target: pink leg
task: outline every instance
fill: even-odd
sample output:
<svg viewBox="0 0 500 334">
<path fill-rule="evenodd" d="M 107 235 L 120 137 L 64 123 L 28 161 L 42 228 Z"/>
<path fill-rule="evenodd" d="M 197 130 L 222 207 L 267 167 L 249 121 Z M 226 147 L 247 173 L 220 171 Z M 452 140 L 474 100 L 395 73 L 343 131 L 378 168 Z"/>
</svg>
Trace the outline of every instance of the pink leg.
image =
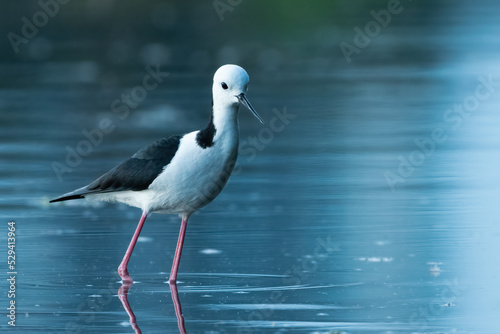
<svg viewBox="0 0 500 334">
<path fill-rule="evenodd" d="M 177 245 L 173 264 L 170 276 L 169 281 L 171 284 L 176 282 L 177 278 L 177 274 L 181 256 L 186 228 L 189 215 L 184 215 L 183 213 L 182 218 L 182 222 Z"/>
<path fill-rule="evenodd" d="M 118 272 L 119 274 L 122 278 L 124 282 L 131 282 L 132 280 L 129 275 L 127 268 L 127 266 L 133 251 L 138 238 L 142 229 L 148 213 L 145 210 L 142 214 L 142 215 L 133 237 L 131 241 L 123 259 L 119 267 L 118 268 Z"/>
</svg>

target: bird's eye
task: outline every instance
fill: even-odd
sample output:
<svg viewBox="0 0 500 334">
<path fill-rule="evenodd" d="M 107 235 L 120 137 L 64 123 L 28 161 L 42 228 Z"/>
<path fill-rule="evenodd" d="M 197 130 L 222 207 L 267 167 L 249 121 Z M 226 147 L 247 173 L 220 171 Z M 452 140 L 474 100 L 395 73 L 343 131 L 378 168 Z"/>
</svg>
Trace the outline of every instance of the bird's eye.
<svg viewBox="0 0 500 334">
<path fill-rule="evenodd" d="M 227 84 L 224 82 L 223 83 L 222 81 L 221 86 L 224 90 L 227 90 L 228 88 Z"/>
</svg>

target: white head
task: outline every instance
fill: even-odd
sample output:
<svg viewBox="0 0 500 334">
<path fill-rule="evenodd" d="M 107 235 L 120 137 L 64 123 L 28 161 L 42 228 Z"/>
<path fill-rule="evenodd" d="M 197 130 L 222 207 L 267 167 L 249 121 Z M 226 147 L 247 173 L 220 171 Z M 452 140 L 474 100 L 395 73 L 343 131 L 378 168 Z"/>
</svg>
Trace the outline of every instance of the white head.
<svg viewBox="0 0 500 334">
<path fill-rule="evenodd" d="M 261 123 L 264 123 L 262 119 L 253 108 L 246 97 L 246 93 L 248 88 L 249 77 L 246 71 L 241 66 L 231 65 L 225 65 L 219 68 L 214 75 L 213 84 L 213 91 L 214 107 L 218 107 L 233 106 L 237 108 L 241 103 L 246 107 L 258 118 Z"/>
</svg>

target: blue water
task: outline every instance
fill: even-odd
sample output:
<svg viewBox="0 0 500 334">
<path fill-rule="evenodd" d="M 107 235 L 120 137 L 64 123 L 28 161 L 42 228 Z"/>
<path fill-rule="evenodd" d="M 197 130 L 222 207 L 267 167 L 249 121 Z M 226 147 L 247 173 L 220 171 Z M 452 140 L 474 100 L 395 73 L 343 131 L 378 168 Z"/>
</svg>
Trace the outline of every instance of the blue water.
<svg viewBox="0 0 500 334">
<path fill-rule="evenodd" d="M 211 3 L 189 5 L 156 3 L 143 7 L 89 4 L 70 4 L 16 55 L 6 43 L 0 64 L 0 217 L 3 221 L 0 244 L 7 258 L 7 221 L 16 221 L 16 327 L 9 326 L 5 315 L 0 322 L 0 329 L 25 333 L 333 333 L 498 333 L 500 250 L 499 106 L 500 100 L 500 26 L 496 23 L 500 9 L 496 2 L 402 2 L 403 10 L 347 63 L 338 45 L 343 41 L 353 44 L 355 26 L 362 27 L 373 18 L 368 13 L 388 7 L 384 1 L 356 5 L 340 1 L 298 9 L 286 4 L 240 3 L 220 21 Z M 123 288 L 116 271 L 140 217 L 139 210 L 120 205 L 93 205 L 81 200 L 48 205 L 51 198 L 84 185 L 133 154 L 139 148 L 161 137 L 202 128 L 209 119 L 211 79 L 218 65 L 232 61 L 246 67 L 251 79 L 248 97 L 267 125 L 262 125 L 245 110 L 240 113 L 241 144 L 239 160 L 226 188 L 213 203 L 192 216 L 188 225 L 176 292 L 167 283 L 180 225 L 179 217 L 155 214 L 148 218 L 128 267 L 135 284 Z M 143 82 L 147 67 L 157 65 L 170 74 L 122 119 L 111 107 L 113 101 Z M 83 131 L 95 131 L 104 118 L 113 128 L 88 147 Z M 19 30 L 23 8 L 11 5 L 12 16 L 3 25 L 5 32 Z M 6 315 L 9 287 L 2 278 L 0 307 Z M 80 159 L 67 160 L 68 150 L 81 150 Z M 9 271 L 4 261 L 1 278 Z M 36 5 L 23 10 L 36 13 Z M 112 32 L 105 23 L 118 25 Z M 175 313 L 176 300 L 183 311 Z"/>
</svg>

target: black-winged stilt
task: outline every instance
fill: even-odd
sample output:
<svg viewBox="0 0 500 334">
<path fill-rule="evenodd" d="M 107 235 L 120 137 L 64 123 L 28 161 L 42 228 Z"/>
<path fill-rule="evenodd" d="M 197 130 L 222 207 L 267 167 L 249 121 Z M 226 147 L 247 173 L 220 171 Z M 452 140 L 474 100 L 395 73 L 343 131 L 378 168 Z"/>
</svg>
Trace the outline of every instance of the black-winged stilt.
<svg viewBox="0 0 500 334">
<path fill-rule="evenodd" d="M 240 103 L 246 107 L 263 123 L 262 119 L 253 108 L 246 97 L 249 79 L 248 75 L 244 69 L 236 65 L 224 65 L 217 70 L 214 76 L 212 89 L 213 95 L 212 113 L 209 123 L 205 129 L 162 139 L 140 150 L 129 159 L 100 177 L 88 185 L 70 192 L 50 201 L 55 202 L 83 198 L 90 200 L 113 202 L 121 202 L 142 209 L 143 213 L 129 246 L 117 271 L 124 281 L 130 281 L 127 265 L 147 216 L 154 212 L 179 214 L 183 217 L 169 282 L 175 284 L 188 220 L 192 213 L 208 204 L 218 195 L 225 185 L 233 169 L 237 157 L 239 138 L 237 115 Z"/>
</svg>

